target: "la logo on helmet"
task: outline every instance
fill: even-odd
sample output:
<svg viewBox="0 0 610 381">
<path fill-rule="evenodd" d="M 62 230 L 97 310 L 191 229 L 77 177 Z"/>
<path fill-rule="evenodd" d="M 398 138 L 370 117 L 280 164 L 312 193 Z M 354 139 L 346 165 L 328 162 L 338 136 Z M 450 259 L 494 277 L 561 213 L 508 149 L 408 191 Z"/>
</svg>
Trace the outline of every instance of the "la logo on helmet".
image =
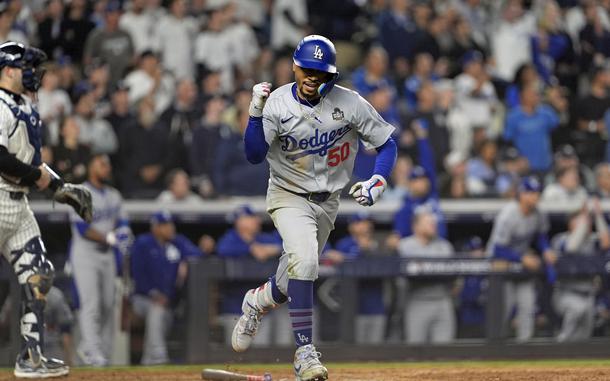
<svg viewBox="0 0 610 381">
<path fill-rule="evenodd" d="M 317 46 L 316 44 L 313 55 L 315 59 L 321 60 L 323 57 L 323 53 L 318 44 Z"/>
</svg>

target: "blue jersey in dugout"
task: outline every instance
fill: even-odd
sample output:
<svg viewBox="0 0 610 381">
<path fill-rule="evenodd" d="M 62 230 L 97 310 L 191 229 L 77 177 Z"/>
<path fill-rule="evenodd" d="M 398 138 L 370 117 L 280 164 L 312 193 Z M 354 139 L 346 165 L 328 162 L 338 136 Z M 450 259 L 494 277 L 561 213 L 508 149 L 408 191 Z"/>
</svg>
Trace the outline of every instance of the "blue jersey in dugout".
<svg viewBox="0 0 610 381">
<path fill-rule="evenodd" d="M 372 279 L 374 280 L 361 280 L 358 284 L 359 306 L 359 314 L 364 315 L 377 315 L 385 313 L 385 308 L 383 302 L 383 280 Z M 335 245 L 335 249 L 343 253 L 347 259 L 355 259 L 362 256 L 363 254 L 354 238 L 348 236 L 338 241 Z"/>
<path fill-rule="evenodd" d="M 217 253 L 220 258 L 242 258 L 244 259 L 251 258 L 250 247 L 253 243 L 282 245 L 281 237 L 276 233 L 259 233 L 253 241 L 249 243 L 244 241 L 239 235 L 235 229 L 231 229 L 220 238 L 217 247 Z M 221 288 L 221 299 L 220 312 L 224 314 L 242 314 L 241 306 L 244 295 L 248 290 L 259 286 L 261 282 L 224 282 Z"/>
<path fill-rule="evenodd" d="M 135 286 L 135 294 L 147 295 L 153 290 L 157 290 L 167 296 L 170 300 L 175 296 L 176 288 L 176 282 L 178 266 L 181 261 L 191 257 L 198 257 L 203 255 L 200 249 L 196 246 L 185 236 L 177 234 L 173 240 L 163 245 L 150 233 L 139 235 L 131 248 L 131 271 Z"/>
</svg>

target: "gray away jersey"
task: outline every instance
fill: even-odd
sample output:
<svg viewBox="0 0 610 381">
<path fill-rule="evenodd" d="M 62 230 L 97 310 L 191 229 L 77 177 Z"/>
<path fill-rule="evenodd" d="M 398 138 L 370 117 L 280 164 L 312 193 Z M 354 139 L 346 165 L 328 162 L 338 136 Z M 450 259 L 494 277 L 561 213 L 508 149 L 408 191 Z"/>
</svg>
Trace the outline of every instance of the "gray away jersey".
<svg viewBox="0 0 610 381">
<path fill-rule="evenodd" d="M 86 181 L 84 184 L 91 192 L 93 205 L 93 221 L 89 226 L 104 235 L 114 230 L 119 220 L 127 217 L 122 208 L 122 198 L 120 194 L 116 189 L 106 186 L 102 189 L 96 188 Z M 79 225 L 85 223 L 75 212 L 71 210 L 70 217 L 72 224 L 72 252 L 77 253 L 80 251 L 90 251 L 94 250 L 99 251 L 100 245 L 96 242 L 84 238 L 79 231 Z"/>
<path fill-rule="evenodd" d="M 549 223 L 547 217 L 537 209 L 528 215 L 523 215 L 517 201 L 512 201 L 503 207 L 495 218 L 492 231 L 487 248 L 488 255 L 493 256 L 494 245 L 499 245 L 507 247 L 522 255 L 534 244 L 538 234 L 542 233 L 546 234 L 549 229 Z"/>
<path fill-rule="evenodd" d="M 367 149 L 374 149 L 384 144 L 394 131 L 394 127 L 386 122 L 365 99 L 355 92 L 340 86 L 336 86 L 312 108 L 301 104 L 295 97 L 292 89 L 295 84 L 291 83 L 274 90 L 269 97 L 263 110 L 263 124 L 266 142 L 270 145 L 267 157 L 270 167 L 270 182 L 275 185 L 296 192 L 334 192 L 343 189 L 350 180 L 360 138 Z"/>
</svg>

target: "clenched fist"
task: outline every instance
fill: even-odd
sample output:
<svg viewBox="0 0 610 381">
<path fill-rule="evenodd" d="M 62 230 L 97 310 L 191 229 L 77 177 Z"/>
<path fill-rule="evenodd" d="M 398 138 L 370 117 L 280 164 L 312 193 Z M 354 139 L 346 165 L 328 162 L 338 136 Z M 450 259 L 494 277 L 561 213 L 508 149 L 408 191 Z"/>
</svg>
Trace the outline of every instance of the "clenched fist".
<svg viewBox="0 0 610 381">
<path fill-rule="evenodd" d="M 381 196 L 387 186 L 387 182 L 382 176 L 378 175 L 373 175 L 370 179 L 364 182 L 359 182 L 353 185 L 350 190 L 349 193 L 358 203 L 364 206 L 370 206 L 374 204 Z"/>
<path fill-rule="evenodd" d="M 271 83 L 265 82 L 257 84 L 253 87 L 252 99 L 249 108 L 249 115 L 255 117 L 261 117 L 263 113 L 263 109 L 266 102 L 270 94 L 271 90 Z"/>
</svg>

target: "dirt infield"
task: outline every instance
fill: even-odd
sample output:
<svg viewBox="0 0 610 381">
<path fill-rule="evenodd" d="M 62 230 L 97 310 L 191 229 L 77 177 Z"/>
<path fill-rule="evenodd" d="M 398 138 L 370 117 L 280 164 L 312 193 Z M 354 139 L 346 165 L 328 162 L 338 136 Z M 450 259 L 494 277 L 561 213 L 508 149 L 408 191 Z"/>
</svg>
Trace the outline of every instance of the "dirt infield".
<svg viewBox="0 0 610 381">
<path fill-rule="evenodd" d="M 559 362 L 535 363 L 478 363 L 460 362 L 462 363 L 390 364 L 329 364 L 330 381 L 447 381 L 451 380 L 486 381 L 508 380 L 513 381 L 578 381 L 582 380 L 593 381 L 610 380 L 610 363 L 590 363 L 586 362 L 570 365 Z M 102 370 L 76 369 L 67 377 L 57 380 L 116 381 L 174 381 L 201 380 L 200 372 L 203 367 L 188 366 L 188 367 L 139 368 L 122 368 Z M 295 379 L 288 366 L 258 366 L 216 366 L 216 368 L 260 375 L 267 369 L 271 372 L 274 381 L 291 381 Z M 0 374 L 0 381 L 15 379 L 10 371 L 4 369 Z"/>
</svg>

